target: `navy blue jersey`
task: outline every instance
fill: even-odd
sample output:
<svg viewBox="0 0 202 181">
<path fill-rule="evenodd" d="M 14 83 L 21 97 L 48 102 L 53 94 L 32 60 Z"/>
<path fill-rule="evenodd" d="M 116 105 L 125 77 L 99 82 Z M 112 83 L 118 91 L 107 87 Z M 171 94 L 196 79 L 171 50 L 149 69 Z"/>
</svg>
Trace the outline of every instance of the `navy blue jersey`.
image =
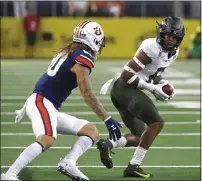
<svg viewBox="0 0 202 181">
<path fill-rule="evenodd" d="M 59 109 L 64 101 L 66 100 L 71 93 L 73 89 L 74 89 L 78 86 L 77 84 L 76 75 L 69 70 L 77 63 L 81 65 L 89 68 L 91 73 L 91 70 L 94 66 L 94 61 L 92 56 L 88 52 L 84 50 L 78 49 L 69 54 L 64 56 L 62 53 L 57 54 L 53 59 L 46 73 L 42 75 L 42 76 L 38 81 L 35 86 L 34 93 L 39 93 L 50 101 L 52 102 L 56 109 Z"/>
</svg>

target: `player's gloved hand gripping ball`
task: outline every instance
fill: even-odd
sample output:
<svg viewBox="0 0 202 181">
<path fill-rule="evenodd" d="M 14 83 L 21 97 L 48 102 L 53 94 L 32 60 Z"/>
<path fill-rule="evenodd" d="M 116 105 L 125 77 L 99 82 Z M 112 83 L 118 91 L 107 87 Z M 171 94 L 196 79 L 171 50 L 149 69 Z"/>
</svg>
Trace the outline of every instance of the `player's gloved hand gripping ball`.
<svg viewBox="0 0 202 181">
<path fill-rule="evenodd" d="M 172 84 L 169 82 L 165 80 L 162 80 L 158 83 L 160 84 L 155 85 L 153 92 L 153 93 L 157 100 L 164 101 L 168 100 L 174 97 L 175 93 L 175 90 Z"/>
</svg>

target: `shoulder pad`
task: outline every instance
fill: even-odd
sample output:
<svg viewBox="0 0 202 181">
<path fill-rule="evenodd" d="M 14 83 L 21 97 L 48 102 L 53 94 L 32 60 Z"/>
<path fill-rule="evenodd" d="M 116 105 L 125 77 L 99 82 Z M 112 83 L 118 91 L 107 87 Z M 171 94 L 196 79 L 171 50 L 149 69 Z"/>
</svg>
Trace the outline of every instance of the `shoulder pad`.
<svg viewBox="0 0 202 181">
<path fill-rule="evenodd" d="M 94 60 L 91 54 L 84 50 L 76 50 L 75 53 L 75 62 L 82 65 L 87 67 L 91 69 L 94 68 Z"/>
<path fill-rule="evenodd" d="M 160 50 L 157 44 L 156 39 L 152 38 L 151 38 L 144 40 L 140 46 L 140 50 L 141 49 L 145 52 L 147 56 L 151 58 L 155 58 L 158 57 Z"/>
</svg>

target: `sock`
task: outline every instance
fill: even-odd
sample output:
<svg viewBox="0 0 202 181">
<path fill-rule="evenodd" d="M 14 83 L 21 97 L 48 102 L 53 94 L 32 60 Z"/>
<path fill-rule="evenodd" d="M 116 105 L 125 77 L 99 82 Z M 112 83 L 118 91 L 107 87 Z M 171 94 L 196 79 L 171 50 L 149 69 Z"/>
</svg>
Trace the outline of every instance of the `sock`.
<svg viewBox="0 0 202 181">
<path fill-rule="evenodd" d="M 92 146 L 93 142 L 94 142 L 90 137 L 86 136 L 80 136 L 77 140 L 72 146 L 70 150 L 66 156 L 65 157 L 65 158 L 70 159 L 71 159 L 76 162 L 81 155 Z"/>
<path fill-rule="evenodd" d="M 143 159 L 147 152 L 147 150 L 139 146 L 136 148 L 136 150 L 130 162 L 132 165 L 140 165 L 142 163 Z"/>
<path fill-rule="evenodd" d="M 108 140 L 112 143 L 113 147 L 113 148 L 124 147 L 125 147 L 125 146 L 127 143 L 127 141 L 125 137 L 123 135 L 120 139 L 114 142 L 113 140 Z"/>
<path fill-rule="evenodd" d="M 10 175 L 17 176 L 21 170 L 33 160 L 41 153 L 43 149 L 41 145 L 37 142 L 34 143 L 30 145 L 23 151 L 12 165 L 8 170 L 6 174 Z"/>
</svg>

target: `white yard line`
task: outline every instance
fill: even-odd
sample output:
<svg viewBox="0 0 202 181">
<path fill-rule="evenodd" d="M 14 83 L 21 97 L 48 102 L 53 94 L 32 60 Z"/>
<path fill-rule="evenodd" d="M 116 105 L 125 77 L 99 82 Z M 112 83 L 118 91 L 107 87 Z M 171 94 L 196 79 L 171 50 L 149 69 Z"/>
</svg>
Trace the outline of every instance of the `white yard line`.
<svg viewBox="0 0 202 181">
<path fill-rule="evenodd" d="M 160 166 L 156 165 L 152 165 L 146 166 L 142 165 L 141 167 L 146 168 L 199 168 L 202 166 L 198 165 L 158 165 Z M 55 168 L 58 166 L 42 165 L 40 165 L 35 166 L 26 166 L 29 168 Z M 105 166 L 88 165 L 84 165 L 82 166 L 83 165 L 77 167 L 84 168 L 103 168 L 107 169 L 106 168 Z M 127 167 L 127 165 L 123 166 L 116 165 L 112 167 L 117 168 L 123 168 Z M 1 168 L 8 168 L 11 166 L 3 166 L 5 165 L 1 166 Z"/>
<path fill-rule="evenodd" d="M 150 149 L 166 150 L 169 149 L 179 149 L 188 150 L 192 149 L 190 150 L 195 149 L 201 149 L 201 147 L 150 147 Z M 24 149 L 28 147 L 26 147 L 0 147 L 0 149 Z M 72 148 L 68 146 L 65 146 L 61 147 L 52 147 L 49 149 L 68 149 Z M 126 150 L 130 149 L 134 149 L 137 147 L 124 147 L 120 148 L 115 148 L 118 149 L 128 149 Z M 97 149 L 97 147 L 91 147 L 88 149 Z"/>
<path fill-rule="evenodd" d="M 163 136 L 200 136 L 200 133 L 161 133 L 158 135 Z M 34 133 L 1 133 L 1 136 L 30 136 L 34 135 Z M 99 136 L 107 136 L 110 134 L 106 133 L 100 133 Z M 69 136 L 71 135 L 67 135 L 59 134 L 57 135 L 64 136 Z M 121 133 L 124 134 L 126 133 Z"/>
<path fill-rule="evenodd" d="M 200 107 L 200 101 L 183 101 L 175 100 L 177 101 L 161 102 L 157 102 L 159 103 L 154 102 L 154 104 L 158 107 L 169 107 L 182 108 L 199 109 Z M 1 102 L 1 107 L 15 107 L 15 106 L 20 108 L 21 107 L 25 104 L 24 103 L 20 103 L 10 102 L 9 103 L 3 102 L 2 104 Z M 85 107 L 86 105 L 86 103 L 65 103 L 61 106 L 64 107 Z M 113 108 L 113 103 L 102 103 L 103 106 L 107 107 L 107 106 L 111 107 L 112 106 Z"/>
<path fill-rule="evenodd" d="M 195 121 L 197 122 L 165 122 L 166 125 L 194 125 L 192 124 L 196 125 L 200 124 L 200 121 Z M 1 125 L 16 125 L 16 123 L 15 122 L 11 122 L 7 121 L 5 122 L 0 122 Z M 105 126 L 104 122 L 91 122 L 92 124 L 99 125 L 104 125 Z M 24 125 L 31 125 L 31 122 L 22 122 L 19 124 Z M 119 122 L 119 123 L 124 124 L 123 122 Z"/>
<path fill-rule="evenodd" d="M 160 111 L 159 113 L 163 115 L 187 115 L 187 114 L 190 115 L 200 115 L 200 112 L 198 111 Z M 93 112 L 84 111 L 82 112 L 65 112 L 66 114 L 75 115 L 95 115 L 95 113 Z M 16 115 L 16 113 L 14 112 L 1 112 L 1 115 Z M 108 112 L 108 114 L 113 115 L 119 115 L 119 113 L 117 112 L 115 112 L 111 111 L 113 112 Z"/>
<path fill-rule="evenodd" d="M 11 95 L 12 96 L 1 96 L 1 100 L 25 100 L 29 97 L 28 96 L 24 96 L 20 95 L 16 96 L 15 94 L 15 96 Z M 175 96 L 175 100 L 178 99 L 183 99 L 187 100 L 193 98 L 191 99 L 198 98 L 199 101 L 200 95 L 201 94 L 197 95 L 196 95 L 192 94 L 194 95 L 185 96 L 177 95 Z M 70 96 L 67 100 L 83 100 L 82 96 L 75 96 L 77 95 L 73 96 L 74 95 Z M 110 96 L 108 95 L 104 95 L 106 96 L 96 96 L 100 99 L 105 100 L 110 100 Z M 154 99 L 152 96 L 151 94 L 151 98 Z M 148 95 L 150 96 L 149 93 Z"/>
<path fill-rule="evenodd" d="M 200 97 L 199 95 L 185 96 L 176 95 L 174 99 L 172 100 L 179 101 L 200 101 Z M 5 96 L 7 97 L 0 100 L 3 101 L 8 101 L 9 103 L 9 100 L 14 100 L 25 101 L 21 104 L 25 104 L 24 103 L 29 96 L 25 96 L 15 97 Z M 83 98 L 80 96 L 70 96 L 66 101 L 67 104 L 71 104 L 73 100 L 74 101 L 79 101 L 77 100 L 84 102 Z M 111 99 L 109 95 L 105 95 L 107 96 L 97 96 L 102 102 L 103 103 L 107 101 L 108 104 L 110 102 L 112 105 L 111 100 Z M 152 101 L 154 101 L 154 105 L 156 103 L 160 103 L 160 104 L 163 102 L 157 102 L 153 95 L 149 96 Z"/>
<path fill-rule="evenodd" d="M 166 107 L 176 104 L 188 104 L 186 105 L 193 104 L 200 104 L 200 100 L 198 101 L 170 101 L 165 103 L 163 102 L 155 103 L 156 106 L 161 106 Z M 2 107 L 8 107 L 19 106 L 23 106 L 24 104 L 24 103 L 8 102 L 9 103 L 3 102 L 1 104 Z M 63 103 L 63 105 L 61 106 L 66 107 L 73 107 L 86 106 L 86 103 Z M 104 103 L 101 105 L 106 106 L 113 106 L 113 103 Z"/>
<path fill-rule="evenodd" d="M 28 96 L 24 96 L 18 95 L 20 96 L 15 96 L 11 95 L 13 96 L 1 96 L 1 100 L 25 100 L 29 97 Z M 82 96 L 71 96 L 67 99 L 70 100 L 83 100 Z M 101 99 L 105 99 L 108 100 L 111 98 L 108 96 L 97 96 Z"/>
</svg>

